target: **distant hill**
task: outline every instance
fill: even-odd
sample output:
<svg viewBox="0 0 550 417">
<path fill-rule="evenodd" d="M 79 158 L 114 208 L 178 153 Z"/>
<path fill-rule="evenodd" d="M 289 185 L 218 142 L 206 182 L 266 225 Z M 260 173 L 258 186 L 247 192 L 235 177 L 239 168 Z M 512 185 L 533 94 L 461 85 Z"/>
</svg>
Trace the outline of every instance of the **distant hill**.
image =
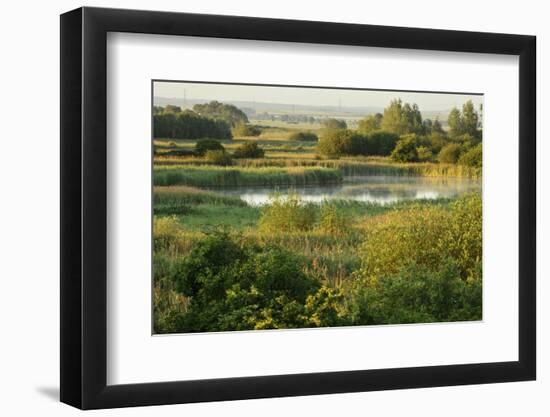
<svg viewBox="0 0 550 417">
<path fill-rule="evenodd" d="M 275 103 L 263 102 L 220 100 L 225 103 L 234 105 L 245 111 L 248 115 L 253 117 L 253 113 L 292 114 L 298 114 L 316 116 L 321 117 L 326 116 L 348 118 L 356 118 L 363 117 L 370 114 L 383 113 L 384 108 L 376 106 L 335 106 L 327 105 L 323 106 L 299 105 Z M 202 104 L 211 100 L 199 99 L 190 99 L 163 97 L 154 97 L 154 105 L 158 106 L 175 105 L 184 108 L 190 109 L 196 104 Z M 421 111 L 424 119 L 429 118 L 434 120 L 437 116 L 442 123 L 446 122 L 449 110 L 435 110 Z"/>
</svg>

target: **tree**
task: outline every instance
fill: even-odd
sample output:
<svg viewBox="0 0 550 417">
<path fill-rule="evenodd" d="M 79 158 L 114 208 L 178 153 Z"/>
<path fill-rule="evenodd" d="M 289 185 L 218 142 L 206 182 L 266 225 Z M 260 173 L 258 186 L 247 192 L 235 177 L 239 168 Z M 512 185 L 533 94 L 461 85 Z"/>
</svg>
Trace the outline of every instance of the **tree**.
<svg viewBox="0 0 550 417">
<path fill-rule="evenodd" d="M 351 130 L 346 129 L 344 130 L 332 130 L 323 135 L 317 146 L 318 151 L 322 154 L 332 157 L 338 157 L 344 155 L 366 155 L 368 146 L 367 139 L 363 136 Z"/>
<path fill-rule="evenodd" d="M 460 156 L 461 150 L 461 146 L 455 143 L 451 143 L 444 146 L 439 153 L 438 158 L 439 162 L 446 163 L 457 163 Z"/>
<path fill-rule="evenodd" d="M 423 125 L 421 113 L 417 104 L 413 104 L 412 106 L 408 103 L 403 104 L 402 99 L 396 99 L 391 101 L 389 106 L 385 108 L 381 124 L 381 128 L 386 131 L 398 134 L 400 135 L 413 133 L 422 134 L 423 132 Z"/>
<path fill-rule="evenodd" d="M 462 112 L 455 107 L 450 111 L 448 118 L 448 123 L 450 130 L 451 136 L 458 136 L 467 134 L 479 140 L 481 139 L 480 122 L 479 114 L 477 113 L 471 100 L 468 100 L 462 107 Z"/>
<path fill-rule="evenodd" d="M 245 143 L 241 145 L 234 151 L 233 156 L 235 158 L 262 158 L 264 155 L 264 150 L 255 142 L 250 142 Z"/>
<path fill-rule="evenodd" d="M 330 118 L 326 118 L 322 123 L 325 129 L 329 131 L 332 130 L 342 130 L 347 128 L 347 125 L 345 121 L 340 119 Z"/>
<path fill-rule="evenodd" d="M 376 114 L 368 116 L 359 121 L 358 128 L 358 132 L 365 134 L 369 134 L 381 129 L 382 122 L 383 116 L 381 113 L 376 113 Z"/>
<path fill-rule="evenodd" d="M 171 113 L 179 113 L 182 111 L 181 107 L 174 105 L 166 105 L 164 108 L 164 112 Z"/>
<path fill-rule="evenodd" d="M 458 163 L 462 165 L 478 168 L 482 168 L 482 145 L 483 144 L 479 143 L 460 156 Z"/>
<path fill-rule="evenodd" d="M 247 124 L 240 122 L 235 125 L 232 131 L 233 135 L 237 137 L 244 137 L 259 136 L 261 133 L 261 129 L 257 126 Z"/>
<path fill-rule="evenodd" d="M 479 116 L 475 109 L 473 104 L 471 100 L 469 100 L 462 106 L 462 126 L 464 134 L 468 134 L 474 137 L 478 137 L 479 131 L 478 132 L 479 120 Z"/>
<path fill-rule="evenodd" d="M 155 138 L 193 139 L 209 138 L 218 139 L 232 139 L 230 127 L 224 120 L 215 120 L 201 116 L 191 110 L 187 110 L 178 112 L 164 110 L 160 113 L 153 115 L 153 129 Z"/>
<path fill-rule="evenodd" d="M 403 105 L 401 99 L 397 99 L 391 101 L 389 106 L 384 109 L 383 117 L 381 127 L 383 130 L 401 135 L 402 134 L 408 133 L 407 130 L 406 121 L 403 117 Z"/>
<path fill-rule="evenodd" d="M 312 132 L 307 132 L 301 131 L 299 132 L 294 132 L 290 134 L 288 139 L 292 141 L 305 141 L 316 142 L 319 140 L 318 135 Z"/>
<path fill-rule="evenodd" d="M 418 138 L 415 134 L 411 134 L 400 137 L 401 138 L 397 143 L 391 155 L 392 159 L 397 162 L 418 162 L 418 155 L 417 148 L 419 145 Z"/>
<path fill-rule="evenodd" d="M 462 121 L 462 117 L 459 109 L 455 107 L 454 106 L 448 116 L 448 123 L 451 135 L 455 136 L 459 135 L 463 133 Z"/>
<path fill-rule="evenodd" d="M 437 133 L 444 134 L 445 132 L 438 118 L 437 117 L 433 123 L 431 133 Z"/>
<path fill-rule="evenodd" d="M 384 131 L 380 130 L 372 133 L 366 137 L 367 144 L 366 149 L 366 154 L 370 155 L 385 156 L 389 156 L 395 147 L 399 139 L 399 135 Z"/>
<path fill-rule="evenodd" d="M 226 150 L 225 149 L 222 144 L 218 141 L 214 140 L 208 140 L 204 139 L 206 140 L 201 140 L 196 143 L 195 146 L 195 153 L 200 156 L 204 156 L 208 151 L 220 151 L 224 152 Z"/>
<path fill-rule="evenodd" d="M 226 104 L 214 100 L 208 103 L 202 104 L 197 104 L 193 106 L 193 110 L 200 115 L 211 118 L 223 120 L 233 127 L 240 123 L 248 123 L 249 121 L 245 113 L 234 105 Z"/>
</svg>

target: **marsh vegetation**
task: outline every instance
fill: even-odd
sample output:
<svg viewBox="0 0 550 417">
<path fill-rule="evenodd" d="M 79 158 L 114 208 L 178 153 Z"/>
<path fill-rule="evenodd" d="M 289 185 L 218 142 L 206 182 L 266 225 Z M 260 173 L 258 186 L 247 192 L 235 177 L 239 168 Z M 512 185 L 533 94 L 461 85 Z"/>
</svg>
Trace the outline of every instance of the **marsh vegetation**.
<svg viewBox="0 0 550 417">
<path fill-rule="evenodd" d="M 482 314 L 482 210 L 481 187 L 482 163 L 482 132 L 479 113 L 470 102 L 450 112 L 446 121 L 423 119 L 418 106 L 394 100 L 380 113 L 370 114 L 353 124 L 337 117 L 285 114 L 269 120 L 265 115 L 250 116 L 237 107 L 214 101 L 185 110 L 175 106 L 155 107 L 154 118 L 153 223 L 154 333 L 196 332 L 481 320 Z"/>
</svg>

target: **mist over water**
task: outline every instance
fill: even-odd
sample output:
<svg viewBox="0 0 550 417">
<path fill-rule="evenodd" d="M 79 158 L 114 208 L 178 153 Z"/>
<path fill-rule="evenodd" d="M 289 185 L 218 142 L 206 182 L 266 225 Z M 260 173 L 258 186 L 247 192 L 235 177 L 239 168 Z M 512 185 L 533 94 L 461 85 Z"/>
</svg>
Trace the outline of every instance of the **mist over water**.
<svg viewBox="0 0 550 417">
<path fill-rule="evenodd" d="M 470 192 L 481 190 L 481 180 L 475 180 L 462 178 L 385 176 L 356 176 L 344 178 L 343 184 L 319 186 L 289 187 L 241 187 L 216 191 L 226 195 L 238 196 L 244 201 L 251 205 L 263 205 L 269 202 L 271 196 L 275 193 L 285 194 L 293 192 L 299 195 L 303 201 L 316 202 L 333 199 L 351 200 L 384 204 L 406 200 L 448 198 L 452 198 Z"/>
</svg>

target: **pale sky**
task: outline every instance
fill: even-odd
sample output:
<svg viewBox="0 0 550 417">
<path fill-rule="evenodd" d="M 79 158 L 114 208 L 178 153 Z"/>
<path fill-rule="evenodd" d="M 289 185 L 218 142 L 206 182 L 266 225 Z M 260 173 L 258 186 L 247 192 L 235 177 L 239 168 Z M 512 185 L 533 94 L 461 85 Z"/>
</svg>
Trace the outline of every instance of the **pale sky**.
<svg viewBox="0 0 550 417">
<path fill-rule="evenodd" d="M 184 95 L 189 100 L 195 100 L 242 101 L 285 104 L 323 106 L 362 107 L 367 106 L 386 107 L 393 98 L 400 98 L 405 102 L 418 104 L 420 111 L 448 110 L 455 106 L 459 107 L 468 100 L 472 100 L 476 108 L 483 102 L 483 95 L 474 95 L 439 93 L 415 93 L 395 91 L 380 91 L 358 90 L 311 88 L 289 87 L 279 87 L 196 83 L 155 81 L 154 86 L 154 96 L 158 97 L 183 99 Z"/>
</svg>

